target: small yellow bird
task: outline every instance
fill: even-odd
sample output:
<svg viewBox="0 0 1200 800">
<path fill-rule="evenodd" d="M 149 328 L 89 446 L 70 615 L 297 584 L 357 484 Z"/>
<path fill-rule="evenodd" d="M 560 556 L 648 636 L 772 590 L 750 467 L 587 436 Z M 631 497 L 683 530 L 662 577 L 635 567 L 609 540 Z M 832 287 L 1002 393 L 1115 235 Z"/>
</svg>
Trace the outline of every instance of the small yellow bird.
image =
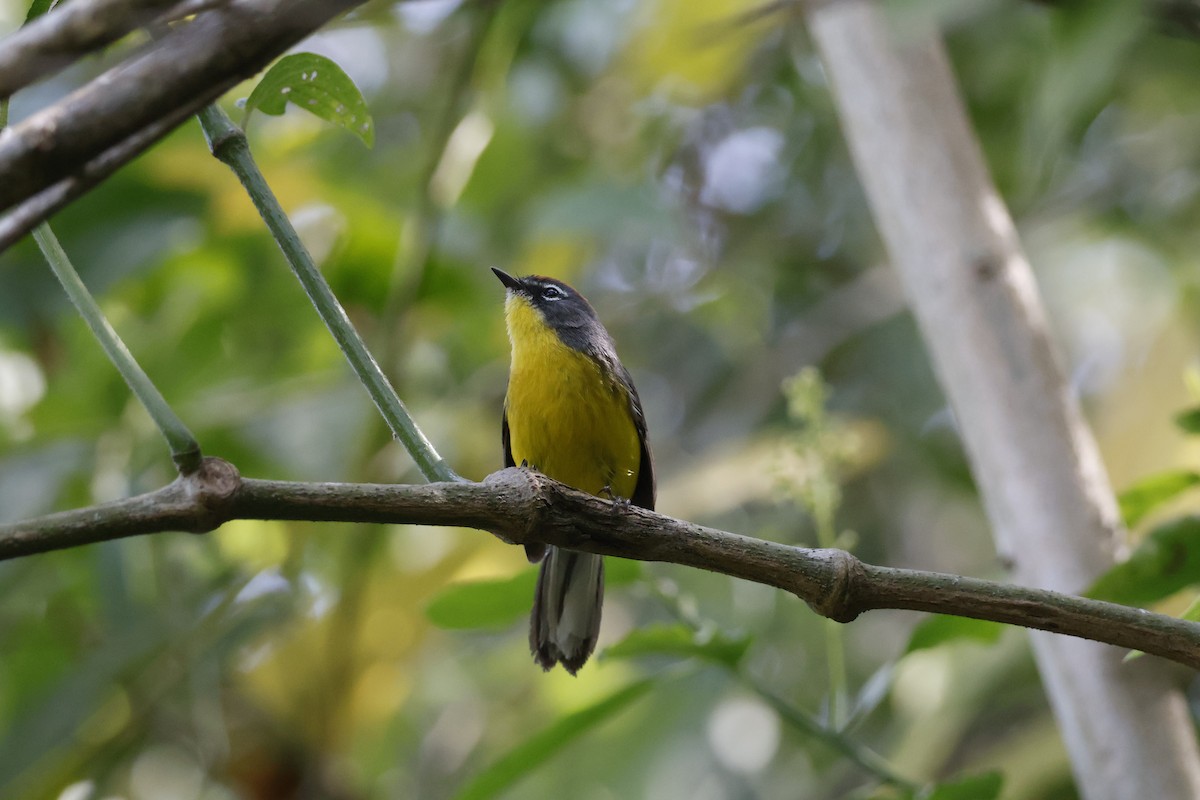
<svg viewBox="0 0 1200 800">
<path fill-rule="evenodd" d="M 525 465 L 581 491 L 654 509 L 655 481 L 644 415 L 631 377 L 619 360 L 612 340 L 585 298 L 563 282 L 542 276 L 515 278 L 494 267 L 493 271 L 506 288 L 505 317 L 513 354 L 502 422 L 502 441 L 506 466 Z M 536 544 L 525 546 L 530 562 L 542 561 L 531 615 L 530 646 L 536 662 L 548 672 L 557 662 L 574 675 L 595 649 L 599 631 L 603 596 L 603 557 Z"/>
</svg>

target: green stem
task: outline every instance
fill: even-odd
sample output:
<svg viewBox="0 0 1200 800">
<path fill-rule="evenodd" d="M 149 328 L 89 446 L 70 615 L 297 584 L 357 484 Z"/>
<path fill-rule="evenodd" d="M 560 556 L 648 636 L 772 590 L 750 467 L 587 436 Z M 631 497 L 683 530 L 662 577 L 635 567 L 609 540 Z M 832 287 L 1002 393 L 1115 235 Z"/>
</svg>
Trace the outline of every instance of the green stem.
<svg viewBox="0 0 1200 800">
<path fill-rule="evenodd" d="M 737 673 L 744 685 L 756 694 L 776 711 L 784 721 L 841 754 L 885 783 L 912 792 L 917 791 L 920 787 L 895 773 L 884 759 L 872 750 L 843 735 L 840 731 L 824 726 L 816 719 L 795 708 L 745 676 Z"/>
<path fill-rule="evenodd" d="M 114 330 L 79 276 L 48 224 L 43 223 L 33 231 L 33 236 L 47 261 L 69 297 L 116 368 L 149 414 L 169 445 L 173 459 L 181 474 L 190 474 L 199 468 L 202 459 L 200 447 L 193 435 L 170 407 Z"/>
<path fill-rule="evenodd" d="M 107 320 L 76 271 L 48 224 L 44 223 L 33 231 L 33 236 L 45 258 L 71 300 L 112 362 L 162 433 L 168 444 L 176 467 L 183 474 L 190 474 L 199 468 L 202 459 L 200 446 L 190 431 L 174 412 L 137 362 Z M 9 99 L 0 100 L 0 131 L 7 127 L 9 112 Z"/>
<path fill-rule="evenodd" d="M 431 481 L 461 480 L 440 456 L 418 427 L 353 327 L 348 317 L 309 255 L 253 159 L 244 133 L 215 103 L 201 111 L 198 117 L 212 153 L 233 170 L 245 188 L 314 306 L 393 433 L 411 455 L 424 476 Z"/>
<path fill-rule="evenodd" d="M 915 792 L 918 787 L 895 773 L 885 759 L 869 748 L 853 740 L 841 728 L 823 724 L 819 719 L 790 705 L 758 683 L 739 666 L 722 664 L 737 681 L 768 703 L 784 721 L 804 734 L 816 739 L 847 758 L 884 783 L 903 789 Z M 679 595 L 673 591 L 667 591 L 658 581 L 650 581 L 650 590 L 677 620 L 695 632 L 707 629 L 711 624 L 699 617 L 695 610 L 686 608 L 680 601 Z"/>
<path fill-rule="evenodd" d="M 844 628 L 841 624 L 829 619 L 823 619 L 829 691 L 828 719 L 831 727 L 838 730 L 842 729 L 846 724 L 848 699 L 848 680 L 846 666 Z M 833 509 L 831 504 L 821 503 L 816 515 L 818 543 L 823 548 L 836 548 L 837 538 L 833 518 Z"/>
<path fill-rule="evenodd" d="M 179 472 L 186 475 L 199 468 L 202 458 L 200 446 L 190 431 L 173 411 L 108 322 L 47 223 L 43 223 L 33 231 L 33 236 L 45 258 L 71 300 L 112 362 L 166 439 Z M 0 131 L 8 126 L 9 99 L 0 100 Z"/>
</svg>

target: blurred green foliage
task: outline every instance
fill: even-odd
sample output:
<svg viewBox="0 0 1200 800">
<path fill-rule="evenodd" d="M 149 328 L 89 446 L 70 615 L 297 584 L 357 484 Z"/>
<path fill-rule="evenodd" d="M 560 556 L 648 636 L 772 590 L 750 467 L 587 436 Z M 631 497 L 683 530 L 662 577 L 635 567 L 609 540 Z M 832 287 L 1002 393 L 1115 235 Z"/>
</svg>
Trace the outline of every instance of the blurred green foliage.
<svg viewBox="0 0 1200 800">
<path fill-rule="evenodd" d="M 374 121 L 374 149 L 296 108 L 250 123 L 253 152 L 328 279 L 429 437 L 458 472 L 477 480 L 500 466 L 498 422 L 507 366 L 500 288 L 486 267 L 552 274 L 576 284 L 597 307 L 635 377 L 647 411 L 665 514 L 803 546 L 852 530 L 856 555 L 873 562 L 1002 578 L 954 424 L 882 252 L 838 130 L 821 67 L 791 9 L 755 16 L 750 0 L 512 0 L 474 4 L 425 0 L 365 7 L 300 46 L 336 63 L 362 92 Z M 843 628 L 846 728 L 831 730 L 832 642 L 820 618 L 777 591 L 668 565 L 647 564 L 610 583 L 600 657 L 577 677 L 541 673 L 528 658 L 522 608 L 533 576 L 521 552 L 475 531 L 242 521 L 203 537 L 176 534 L 117 542 L 0 564 L 0 796 L 24 798 L 365 798 L 478 796 L 612 798 L 870 797 L 1074 798 L 1070 771 L 1022 633 L 966 623 L 877 611 Z M 1050 4 L 985 1 L 889 3 L 897 19 L 935 7 L 988 161 L 1021 226 L 1072 381 L 1094 426 L 1117 487 L 1168 471 L 1194 476 L 1200 452 L 1171 416 L 1200 402 L 1184 367 L 1196 364 L 1200 236 L 1200 45 L 1163 30 L 1139 3 Z M 208 155 L 196 124 L 189 124 L 53 220 L 56 231 L 112 323 L 204 447 L 252 476 L 313 480 L 419 481 L 348 370 L 232 175 Z M 71 309 L 30 241 L 0 257 L 0 517 L 14 519 L 147 491 L 173 478 L 159 437 Z M 1119 596 L 1179 614 L 1192 598 L 1175 569 L 1196 551 L 1190 478 L 1153 492 L 1130 517 L 1187 558 L 1134 557 L 1137 585 Z M 103 67 L 92 59 L 13 98 L 13 122 L 52 101 Z M 0 0 L 0 33 L 20 25 L 28 4 Z M 817 400 L 789 416 L 785 379 L 803 373 L 790 396 Z M 253 92 L 251 81 L 225 98 L 230 105 Z"/>
</svg>

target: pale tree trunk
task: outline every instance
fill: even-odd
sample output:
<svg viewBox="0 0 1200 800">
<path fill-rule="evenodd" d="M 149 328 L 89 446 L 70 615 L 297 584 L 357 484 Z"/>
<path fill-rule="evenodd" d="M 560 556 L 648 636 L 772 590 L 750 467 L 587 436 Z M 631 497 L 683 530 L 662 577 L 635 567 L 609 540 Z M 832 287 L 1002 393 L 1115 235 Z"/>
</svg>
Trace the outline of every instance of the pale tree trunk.
<svg viewBox="0 0 1200 800">
<path fill-rule="evenodd" d="M 1110 485 L 1095 442 L 1070 391 L 1049 335 L 1036 285 L 1006 207 L 994 188 L 960 99 L 941 41 L 932 24 L 893 29 L 882 10 L 870 0 L 837 0 L 808 7 L 808 27 L 822 57 L 848 142 L 877 222 L 955 414 L 999 548 L 1014 563 L 1014 580 L 1043 588 L 1077 593 L 1111 565 L 1121 528 Z M 1184 698 L 1162 664 L 1148 657 L 1123 665 L 1123 651 L 1108 646 L 1032 631 L 1034 655 L 1068 749 L 1079 789 L 1088 800 L 1200 798 L 1200 755 Z"/>
</svg>

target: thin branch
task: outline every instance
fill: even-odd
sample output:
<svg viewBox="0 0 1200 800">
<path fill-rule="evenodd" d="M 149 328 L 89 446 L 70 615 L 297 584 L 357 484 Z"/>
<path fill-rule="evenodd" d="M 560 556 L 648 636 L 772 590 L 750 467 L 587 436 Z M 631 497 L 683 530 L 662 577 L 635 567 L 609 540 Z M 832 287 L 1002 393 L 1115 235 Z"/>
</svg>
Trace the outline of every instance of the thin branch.
<svg viewBox="0 0 1200 800">
<path fill-rule="evenodd" d="M 396 438 L 403 444 L 427 479 L 449 481 L 459 479 L 419 428 L 357 333 L 347 315 L 311 258 L 252 157 L 244 134 L 217 105 L 212 105 L 201 111 L 199 118 L 211 150 L 216 157 L 232 169 L 243 185 L 313 304 L 357 376 L 365 387 Z"/>
<path fill-rule="evenodd" d="M 143 24 L 151 21 L 176 0 L 75 0 L 36 19 L 0 41 L 0 98 L 7 98 L 20 89 L 37 81 L 46 79 L 74 61 L 119 39 Z"/>
<path fill-rule="evenodd" d="M 240 81 L 252 75 L 283 51 L 339 14 L 359 4 L 362 0 L 242 0 L 177 26 L 140 55 L 112 69 L 53 106 L 35 113 L 0 136 L 0 210 L 9 208 L 74 173 L 98 155 L 169 114 L 177 118 L 195 113 Z"/>
<path fill-rule="evenodd" d="M 542 542 L 560 547 L 639 560 L 677 563 L 779 588 L 798 596 L 819 614 L 844 623 L 871 609 L 905 609 L 977 618 L 1078 637 L 1145 652 L 1200 669 L 1200 624 L 1140 609 L 1048 591 L 959 576 L 870 565 L 841 550 L 799 548 L 696 525 L 631 506 L 618 505 L 571 489 L 529 470 L 509 467 L 478 483 L 462 481 L 414 485 L 312 483 L 243 479 L 229 462 L 207 457 L 200 470 L 154 492 L 106 504 L 0 526 L 0 560 L 143 534 L 170 531 L 208 532 L 233 519 L 332 521 L 469 527 L 489 531 L 508 543 Z"/>
<path fill-rule="evenodd" d="M 114 366 L 151 417 L 170 447 L 173 459 L 179 471 L 185 474 L 198 469 L 201 464 L 201 453 L 199 444 L 188 428 L 174 412 L 108 321 L 77 272 L 48 224 L 43 223 L 34 232 L 34 238 L 59 282 Z"/>
<path fill-rule="evenodd" d="M 718 662 L 739 683 L 760 697 L 777 711 L 782 719 L 803 734 L 817 740 L 885 783 L 915 794 L 921 788 L 894 770 L 885 758 L 847 734 L 846 729 L 831 726 L 810 713 L 794 706 L 774 693 L 747 671 L 741 661 L 734 663 L 722 660 Z M 653 582 L 650 590 L 678 621 L 687 627 L 698 637 L 715 628 L 716 622 L 700 618 L 693 605 L 681 603 L 677 591 L 664 592 L 661 583 Z"/>
<path fill-rule="evenodd" d="M 794 707 L 764 687 L 739 675 L 746 686 L 777 712 L 784 721 L 824 744 L 878 778 L 885 783 L 906 791 L 915 793 L 920 787 L 894 771 L 889 763 L 879 754 L 848 736 L 843 731 L 825 725 L 810 715 Z"/>
<path fill-rule="evenodd" d="M 104 180 L 168 133 L 191 114 L 186 108 L 174 111 L 100 154 L 83 166 L 76 174 L 66 177 L 29 198 L 0 218 L 0 254 L 33 230 L 37 225 Z"/>
</svg>

